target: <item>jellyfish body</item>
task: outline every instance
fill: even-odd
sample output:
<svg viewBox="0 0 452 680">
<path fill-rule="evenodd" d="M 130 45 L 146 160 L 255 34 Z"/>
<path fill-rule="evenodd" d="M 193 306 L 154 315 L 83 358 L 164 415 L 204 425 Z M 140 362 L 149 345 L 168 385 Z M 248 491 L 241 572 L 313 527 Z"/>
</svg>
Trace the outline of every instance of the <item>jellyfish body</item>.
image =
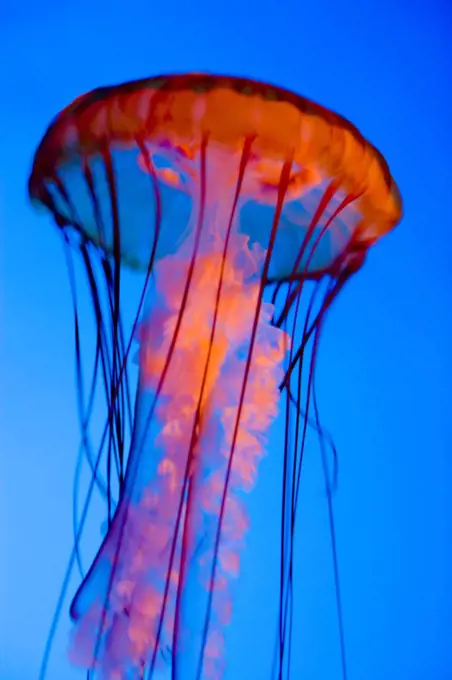
<svg viewBox="0 0 452 680">
<path fill-rule="evenodd" d="M 239 79 L 200 75 L 164 77 L 97 91 L 79 99 L 52 124 L 36 155 L 29 186 L 31 197 L 51 210 L 62 232 L 76 232 L 87 263 L 90 250 L 110 265 L 113 355 L 122 359 L 112 363 L 110 412 L 119 396 L 128 352 L 118 333 L 120 270 L 125 266 L 142 272 L 145 282 L 133 333 L 139 344 L 139 380 L 130 450 L 116 510 L 98 555 L 74 598 L 70 612 L 76 624 L 71 659 L 108 680 L 150 677 L 169 657 L 173 680 L 218 679 L 224 676 L 226 657 L 224 631 L 233 618 L 232 580 L 237 577 L 248 525 L 245 494 L 253 489 L 271 425 L 278 413 L 283 391 L 287 414 L 293 404 L 295 416 L 286 415 L 285 480 L 289 501 L 283 526 L 281 583 L 288 588 L 299 469 L 307 419 L 312 369 L 309 373 L 307 394 L 302 396 L 302 370 L 308 340 L 315 339 L 327 309 L 342 285 L 361 264 L 368 247 L 397 223 L 401 215 L 400 195 L 381 156 L 347 121 L 300 97 L 274 87 Z M 282 673 L 287 624 L 287 595 L 281 598 L 279 634 L 279 678 Z M 291 427 L 297 434 L 293 452 L 288 452 Z M 301 302 L 310 282 L 314 282 L 306 304 Z M 265 296 L 273 284 L 274 297 Z"/>
<path fill-rule="evenodd" d="M 183 311 L 180 315 L 190 261 L 179 255 L 164 258 L 155 265 L 155 290 L 151 289 L 152 304 L 140 327 L 140 386 L 136 413 L 154 413 L 150 435 L 146 433 L 146 423 L 137 417 L 122 498 L 115 517 L 91 572 L 72 604 L 72 618 L 81 622 L 74 649 L 73 660 L 94 663 L 98 632 L 103 624 L 104 647 L 113 650 L 104 655 L 103 670 L 107 677 L 124 677 L 127 671 L 138 670 L 151 649 L 172 647 L 175 677 L 197 677 L 201 660 L 205 677 L 220 678 L 224 661 L 222 628 L 230 621 L 231 603 L 227 583 L 239 573 L 240 550 L 247 526 L 247 515 L 241 492 L 252 490 L 264 445 L 262 440 L 278 410 L 279 385 L 283 377 L 281 364 L 288 347 L 286 332 L 271 326 L 272 305 L 263 305 L 255 321 L 259 287 L 256 272 L 263 254 L 248 251 L 247 238 L 236 233 L 229 239 L 228 258 L 223 257 L 223 243 L 210 244 L 205 254 L 197 255 Z M 103 608 L 97 606 L 100 593 L 104 597 L 110 583 L 108 616 L 102 625 Z M 227 497 L 220 507 L 232 449 L 233 454 Z M 214 549 L 221 517 L 222 529 L 218 550 Z M 252 364 L 246 361 L 253 335 Z M 203 630 L 207 615 L 210 619 L 208 632 Z M 215 583 L 210 584 L 216 559 Z M 159 385 L 169 355 L 164 381 Z M 239 417 L 240 429 L 234 432 Z"/>
</svg>

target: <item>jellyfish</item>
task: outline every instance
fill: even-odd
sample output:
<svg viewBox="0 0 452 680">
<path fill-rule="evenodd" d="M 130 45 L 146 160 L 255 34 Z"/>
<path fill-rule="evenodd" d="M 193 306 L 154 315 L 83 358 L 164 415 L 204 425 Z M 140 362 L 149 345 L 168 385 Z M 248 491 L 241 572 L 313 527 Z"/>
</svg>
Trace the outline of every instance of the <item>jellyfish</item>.
<svg viewBox="0 0 452 680">
<path fill-rule="evenodd" d="M 273 677 L 283 678 L 290 646 L 293 544 L 300 477 L 307 427 L 313 427 L 326 445 L 313 390 L 318 343 L 328 309 L 349 278 L 362 266 L 369 248 L 401 220 L 401 196 L 382 155 L 346 119 L 290 91 L 248 79 L 200 74 L 162 76 L 99 89 L 79 98 L 53 120 L 36 153 L 28 186 L 31 201 L 51 213 L 62 236 L 73 284 L 72 252 L 78 252 L 86 272 L 96 324 L 96 359 L 90 397 L 84 400 L 77 301 L 73 285 L 79 406 L 84 446 L 92 472 L 91 487 L 102 491 L 108 506 L 108 527 L 99 549 L 69 608 L 74 625 L 70 659 L 102 680 L 153 678 L 165 666 L 173 680 L 221 680 L 227 668 L 226 628 L 233 624 L 233 581 L 238 577 L 248 529 L 247 496 L 256 486 L 260 463 L 267 453 L 268 432 L 280 412 L 284 418 L 284 446 L 269 455 L 284 457 L 283 478 L 277 481 L 282 500 L 280 597 Z M 96 376 L 102 375 L 107 418 L 98 455 L 93 453 L 87 433 Z M 127 335 L 123 322 L 124 281 L 128 274 L 140 283 L 135 317 Z M 133 353 L 139 368 L 134 406 L 131 402 L 128 367 Z M 71 566 L 78 560 L 79 526 Z M 101 451 L 106 455 L 105 474 L 101 476 Z M 126 420 L 131 430 L 126 452 Z"/>
</svg>

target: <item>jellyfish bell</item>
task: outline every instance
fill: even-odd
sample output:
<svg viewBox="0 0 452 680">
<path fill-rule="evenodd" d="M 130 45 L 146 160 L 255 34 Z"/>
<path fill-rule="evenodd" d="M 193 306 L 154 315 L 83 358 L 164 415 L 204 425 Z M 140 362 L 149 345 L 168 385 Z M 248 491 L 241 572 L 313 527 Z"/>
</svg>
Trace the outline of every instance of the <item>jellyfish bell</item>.
<svg viewBox="0 0 452 680">
<path fill-rule="evenodd" d="M 289 91 L 247 79 L 199 74 L 158 77 L 94 91 L 77 99 L 54 120 L 37 151 L 28 185 L 32 202 L 49 208 L 63 234 L 75 234 L 88 272 L 98 322 L 104 335 L 110 329 L 108 429 L 114 439 L 114 419 L 121 421 L 120 400 L 130 347 L 120 332 L 121 271 L 126 267 L 142 275 L 144 285 L 131 335 L 138 340 L 139 379 L 127 468 L 123 475 L 124 451 L 120 457 L 121 482 L 117 506 L 100 549 L 70 607 L 75 626 L 72 660 L 106 678 L 149 678 L 161 663 L 171 663 L 172 678 L 222 678 L 227 657 L 223 632 L 233 619 L 232 581 L 240 573 L 240 559 L 248 526 L 245 493 L 253 490 L 270 427 L 282 404 L 286 409 L 285 447 L 281 454 L 287 460 L 284 490 L 291 503 L 284 507 L 282 593 L 289 590 L 287 566 L 292 557 L 293 538 L 288 527 L 295 514 L 298 489 L 295 471 L 300 471 L 304 434 L 290 450 L 290 431 L 301 431 L 308 418 L 311 379 L 303 393 L 301 367 L 307 363 L 306 346 L 317 335 L 328 307 L 346 280 L 360 267 L 369 248 L 401 219 L 401 199 L 383 157 L 347 120 Z M 102 260 L 109 291 L 108 313 L 102 317 L 92 270 L 92 259 Z M 280 597 L 280 666 L 286 637 L 287 595 Z"/>
</svg>

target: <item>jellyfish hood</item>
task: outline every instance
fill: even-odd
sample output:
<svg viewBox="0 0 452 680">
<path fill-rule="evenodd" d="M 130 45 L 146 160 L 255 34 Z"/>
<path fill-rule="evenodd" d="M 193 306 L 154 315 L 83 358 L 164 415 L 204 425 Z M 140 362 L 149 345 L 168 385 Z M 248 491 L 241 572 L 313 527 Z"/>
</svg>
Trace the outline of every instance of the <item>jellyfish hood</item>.
<svg viewBox="0 0 452 680">
<path fill-rule="evenodd" d="M 200 74 L 184 74 L 158 77 L 96 90 L 80 97 L 60 114 L 48 130 L 37 151 L 29 183 L 29 193 L 33 202 L 46 205 L 62 224 L 69 224 L 107 250 L 113 250 L 115 216 L 112 212 L 111 189 L 114 184 L 122 263 L 138 269 L 147 270 L 154 243 L 156 213 L 160 212 L 157 257 L 174 252 L 184 235 L 194 199 L 192 178 L 198 174 L 202 140 L 208 144 L 207 164 L 212 149 L 223 150 L 223 158 L 238 157 L 247 139 L 251 144 L 241 198 L 240 229 L 262 244 L 268 242 L 271 220 L 282 163 L 291 158 L 291 172 L 269 274 L 271 280 L 289 278 L 293 272 L 293 254 L 299 250 L 314 210 L 328 187 L 328 202 L 322 219 L 332 219 L 307 268 L 301 258 L 296 271 L 305 275 L 327 270 L 347 246 L 365 250 L 400 221 L 402 212 L 400 193 L 381 154 L 344 118 L 300 96 L 281 88 L 241 78 Z M 152 162 L 152 177 L 158 180 L 159 202 L 150 186 L 148 153 Z M 347 196 L 348 205 L 341 205 Z"/>
</svg>

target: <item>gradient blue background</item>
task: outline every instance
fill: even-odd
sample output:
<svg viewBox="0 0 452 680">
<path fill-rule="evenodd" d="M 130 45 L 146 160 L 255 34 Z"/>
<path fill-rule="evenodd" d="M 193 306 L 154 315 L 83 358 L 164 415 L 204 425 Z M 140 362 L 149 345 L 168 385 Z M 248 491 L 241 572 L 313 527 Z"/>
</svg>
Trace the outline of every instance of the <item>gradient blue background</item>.
<svg viewBox="0 0 452 680">
<path fill-rule="evenodd" d="M 0 60 L 2 75 L 0 98 L 1 350 L 0 519 L 0 680 L 31 680 L 35 677 L 71 545 L 71 489 L 78 439 L 74 384 L 73 333 L 68 280 L 59 239 L 49 219 L 33 214 L 24 195 L 33 150 L 52 116 L 76 96 L 94 87 L 166 71 L 207 70 L 254 76 L 292 88 L 349 117 L 384 153 L 405 197 L 405 217 L 400 227 L 380 243 L 329 314 L 320 354 L 318 391 L 323 420 L 334 435 L 340 458 L 340 487 L 335 502 L 350 680 L 450 680 L 452 676 L 452 464 L 451 460 L 452 234 L 451 190 L 452 22 L 447 0 L 312 1 L 234 0 L 210 2 L 89 1 L 5 2 L 1 10 Z M 340 674 L 326 508 L 319 467 L 313 450 L 305 479 L 297 558 L 298 567 L 295 680 L 335 680 Z M 251 542 L 251 557 L 244 566 L 248 612 L 239 618 L 231 656 L 236 660 L 234 680 L 265 680 L 269 668 L 252 662 L 272 637 L 266 623 L 267 566 L 256 558 L 260 552 L 272 564 L 272 547 L 261 527 Z M 65 609 L 48 680 L 75 680 L 84 676 L 68 668 L 64 655 L 68 625 Z M 271 462 L 263 465 L 261 489 L 271 497 Z M 87 539 L 93 547 L 101 538 L 95 522 Z"/>
</svg>

